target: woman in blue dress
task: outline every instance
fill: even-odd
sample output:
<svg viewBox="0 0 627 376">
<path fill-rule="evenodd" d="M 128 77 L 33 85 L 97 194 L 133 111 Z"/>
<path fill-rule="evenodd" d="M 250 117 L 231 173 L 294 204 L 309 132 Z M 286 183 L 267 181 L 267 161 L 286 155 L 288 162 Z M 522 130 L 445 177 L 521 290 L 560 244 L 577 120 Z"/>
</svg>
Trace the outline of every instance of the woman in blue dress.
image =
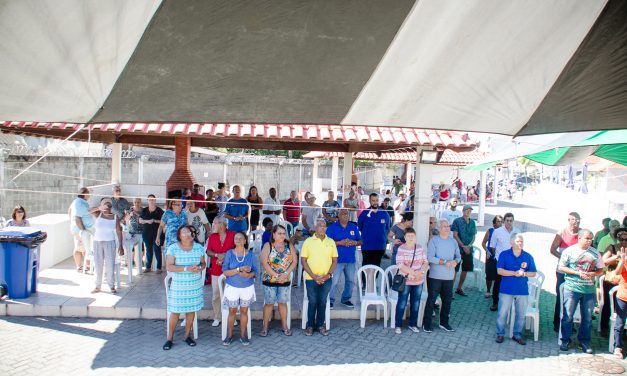
<svg viewBox="0 0 627 376">
<path fill-rule="evenodd" d="M 172 277 L 167 299 L 167 309 L 170 315 L 170 319 L 166 343 L 164 344 L 163 349 L 168 351 L 173 345 L 173 335 L 181 314 L 185 314 L 185 342 L 190 346 L 195 346 L 196 342 L 190 337 L 190 331 L 194 322 L 194 315 L 202 309 L 204 301 L 203 296 L 203 288 L 202 271 L 206 269 L 205 252 L 203 246 L 193 241 L 196 236 L 194 226 L 184 226 L 179 228 L 176 234 L 178 241 L 170 246 L 167 250 L 166 268 L 168 272 Z"/>
<path fill-rule="evenodd" d="M 182 201 L 178 199 L 169 199 L 167 202 L 167 209 L 162 216 L 155 241 L 156 246 L 161 246 L 161 234 L 165 231 L 165 247 L 166 251 L 173 244 L 177 242 L 177 238 L 178 230 L 187 224 L 187 216 L 186 212 L 182 210 Z"/>
</svg>

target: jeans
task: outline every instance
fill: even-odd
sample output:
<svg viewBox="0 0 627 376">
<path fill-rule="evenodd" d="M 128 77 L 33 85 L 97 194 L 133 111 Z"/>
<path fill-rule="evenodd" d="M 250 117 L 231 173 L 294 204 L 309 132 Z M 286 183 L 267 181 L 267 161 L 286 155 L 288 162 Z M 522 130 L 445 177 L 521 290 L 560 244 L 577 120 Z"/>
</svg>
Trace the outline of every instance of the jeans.
<svg viewBox="0 0 627 376">
<path fill-rule="evenodd" d="M 146 269 L 151 269 L 152 266 L 153 254 L 156 259 L 156 268 L 161 271 L 162 267 L 162 255 L 161 246 L 157 246 L 155 243 L 155 236 L 144 236 L 143 240 L 146 251 Z"/>
<path fill-rule="evenodd" d="M 497 274 L 495 280 L 494 278 L 494 282 L 492 292 L 492 297 L 493 305 L 498 305 L 499 301 L 500 289 L 500 285 L 502 277 L 502 276 Z"/>
<path fill-rule="evenodd" d="M 403 323 L 403 317 L 408 301 L 411 295 L 410 306 L 410 315 L 408 325 L 411 326 L 417 326 L 418 315 L 420 306 L 423 284 L 418 285 L 406 285 L 403 292 L 399 293 L 396 307 L 395 318 L 396 327 L 401 328 Z"/>
<path fill-rule="evenodd" d="M 429 294 L 423 319 L 424 327 L 431 328 L 432 320 L 432 316 L 436 300 L 439 294 L 441 297 L 442 305 L 440 309 L 440 325 L 448 325 L 449 316 L 452 298 L 454 280 L 444 280 L 428 278 L 428 294 Z"/>
<path fill-rule="evenodd" d="M 556 272 L 556 300 L 554 311 L 554 315 L 553 322 L 555 328 L 559 328 L 560 320 L 561 320 L 560 315 L 561 306 L 560 297 L 560 286 L 564 283 L 565 279 L 563 273 Z"/>
<path fill-rule="evenodd" d="M 616 318 L 614 328 L 614 349 L 618 348 L 622 348 L 623 344 L 622 340 L 622 336 L 627 315 L 627 302 L 617 298 L 615 300 L 615 308 Z"/>
<path fill-rule="evenodd" d="M 575 310 L 579 303 L 581 316 L 581 323 L 577 338 L 580 344 L 583 344 L 589 346 L 591 337 L 592 315 L 596 301 L 596 294 L 592 293 L 584 294 L 572 291 L 564 287 L 563 302 L 563 313 L 561 321 L 561 339 L 563 343 L 565 342 L 569 343 L 572 332 L 573 324 L 573 318 Z"/>
<path fill-rule="evenodd" d="M 601 330 L 609 330 L 609 321 L 611 312 L 609 291 L 617 285 L 604 281 L 603 282 L 603 297 L 604 305 L 603 305 L 600 317 L 600 324 Z"/>
<path fill-rule="evenodd" d="M 513 295 L 500 293 L 496 326 L 496 336 L 505 336 L 505 334 L 507 319 L 511 311 L 512 304 L 514 304 L 515 314 L 515 318 L 513 336 L 516 338 L 521 338 L 524 325 L 528 299 L 528 295 Z"/>
<path fill-rule="evenodd" d="M 321 285 L 319 285 L 313 280 L 306 280 L 308 302 L 307 319 L 307 327 L 317 328 L 324 326 L 325 322 L 326 301 L 332 286 L 332 281 L 328 280 Z"/>
<path fill-rule="evenodd" d="M 350 301 L 352 295 L 352 291 L 355 285 L 356 268 L 355 263 L 338 263 L 332 279 L 332 285 L 331 289 L 330 302 L 333 304 L 335 300 L 336 287 L 343 273 L 345 279 L 344 284 L 344 288 L 341 297 L 341 302 Z"/>
</svg>

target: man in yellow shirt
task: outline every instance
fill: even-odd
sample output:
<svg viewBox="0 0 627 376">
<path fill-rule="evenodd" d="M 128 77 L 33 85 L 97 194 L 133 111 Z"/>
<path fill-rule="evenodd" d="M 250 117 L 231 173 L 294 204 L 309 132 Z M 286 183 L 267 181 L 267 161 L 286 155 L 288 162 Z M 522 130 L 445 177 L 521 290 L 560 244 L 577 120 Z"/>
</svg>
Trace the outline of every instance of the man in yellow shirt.
<svg viewBox="0 0 627 376">
<path fill-rule="evenodd" d="M 306 336 L 312 336 L 315 327 L 324 336 L 328 336 L 328 332 L 325 327 L 325 316 L 326 304 L 332 285 L 332 277 L 337 265 L 338 252 L 334 240 L 326 236 L 326 221 L 322 218 L 318 218 L 315 223 L 315 233 L 304 242 L 301 252 L 301 257 L 306 279 L 307 296 L 309 301 L 307 315 L 307 323 L 305 333 Z"/>
</svg>

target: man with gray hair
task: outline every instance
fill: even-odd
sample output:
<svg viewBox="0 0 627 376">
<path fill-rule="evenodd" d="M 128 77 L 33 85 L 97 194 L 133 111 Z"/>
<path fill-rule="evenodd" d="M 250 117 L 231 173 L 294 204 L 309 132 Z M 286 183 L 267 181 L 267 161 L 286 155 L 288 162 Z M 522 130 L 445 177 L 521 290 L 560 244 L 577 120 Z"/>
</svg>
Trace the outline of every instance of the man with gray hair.
<svg viewBox="0 0 627 376">
<path fill-rule="evenodd" d="M 536 273 L 536 267 L 533 257 L 527 252 L 523 251 L 523 235 L 514 232 L 511 236 L 511 248 L 502 252 L 501 253 L 497 263 L 497 273 L 502 277 L 500 289 L 500 294 L 497 319 L 496 324 L 496 342 L 501 344 L 504 340 L 506 322 L 513 304 L 515 311 L 515 318 L 513 335 L 512 339 L 521 345 L 527 344 L 522 336 L 529 293 L 528 288 L 528 277 L 535 277 Z"/>
<path fill-rule="evenodd" d="M 578 242 L 563 251 L 559 262 L 559 271 L 565 275 L 565 281 L 563 285 L 563 295 L 560 339 L 561 338 L 560 351 L 568 351 L 571 338 L 573 323 L 573 317 L 575 310 L 579 304 L 581 315 L 581 323 L 578 335 L 578 340 L 582 351 L 589 354 L 593 352 L 590 346 L 592 314 L 596 303 L 595 277 L 602 275 L 604 271 L 604 262 L 602 257 L 596 249 L 591 247 L 594 235 L 590 230 L 582 229 L 578 233 Z"/>
<path fill-rule="evenodd" d="M 520 233 L 520 230 L 514 227 L 514 215 L 508 212 L 504 216 L 504 225 L 495 230 L 494 231 L 489 243 L 487 247 L 495 249 L 495 257 L 497 264 L 501 253 L 511 247 L 511 236 L 515 233 Z M 501 276 L 497 274 L 494 282 L 492 294 L 492 305 L 490 308 L 491 311 L 497 311 L 498 307 L 500 283 L 501 281 Z"/>
<path fill-rule="evenodd" d="M 427 256 L 430 266 L 428 280 L 428 298 L 425 311 L 423 317 L 423 330 L 427 333 L 432 333 L 432 315 L 437 297 L 441 296 L 442 303 L 440 311 L 440 319 L 439 326 L 443 331 L 451 332 L 455 330 L 449 325 L 449 316 L 453 292 L 453 288 L 455 272 L 455 268 L 461 260 L 460 250 L 458 244 L 451 234 L 450 225 L 446 219 L 439 220 L 439 235 L 432 238 L 428 243 L 427 252 Z"/>
</svg>

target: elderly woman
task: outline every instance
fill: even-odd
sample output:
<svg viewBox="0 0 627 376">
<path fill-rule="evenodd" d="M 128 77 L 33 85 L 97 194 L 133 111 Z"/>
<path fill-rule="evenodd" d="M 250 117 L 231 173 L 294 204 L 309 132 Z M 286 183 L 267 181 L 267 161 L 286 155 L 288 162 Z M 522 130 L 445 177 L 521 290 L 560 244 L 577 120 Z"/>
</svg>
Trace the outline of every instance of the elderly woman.
<svg viewBox="0 0 627 376">
<path fill-rule="evenodd" d="M 222 319 L 221 314 L 218 278 L 223 273 L 222 264 L 227 251 L 235 247 L 234 240 L 235 232 L 231 231 L 227 229 L 227 219 L 223 217 L 216 217 L 213 222 L 213 228 L 218 230 L 210 235 L 207 244 L 206 253 L 211 259 L 209 271 L 211 277 L 212 295 L 213 320 L 212 327 L 218 327 Z"/>
<path fill-rule="evenodd" d="M 18 205 L 13 208 L 12 215 L 11 214 L 12 219 L 7 222 L 7 226 L 28 227 L 30 226 L 29 222 L 26 218 L 26 214 L 25 209 L 20 205 Z"/>
<path fill-rule="evenodd" d="M 395 258 L 401 274 L 406 276 L 406 284 L 402 292 L 399 292 L 396 308 L 396 323 L 395 334 L 401 334 L 404 314 L 409 299 L 411 296 L 410 309 L 410 315 L 408 327 L 412 332 L 418 333 L 419 331 L 417 323 L 422 291 L 426 274 L 429 268 L 429 264 L 426 253 L 422 246 L 416 244 L 416 231 L 411 227 L 406 227 L 404 235 L 406 243 L 399 245 Z"/>
<path fill-rule="evenodd" d="M 623 349 L 622 351 L 623 342 L 622 338 L 625 324 L 627 317 L 627 270 L 625 267 L 627 264 L 627 228 L 620 228 L 617 232 L 618 245 L 616 247 L 618 258 L 618 264 L 615 271 L 616 279 L 614 282 L 618 282 L 618 289 L 615 301 L 615 306 L 616 320 L 614 326 L 614 336 L 613 351 L 614 355 L 620 359 L 623 359 Z"/>
<path fill-rule="evenodd" d="M 177 233 L 179 229 L 187 224 L 187 216 L 186 212 L 182 210 L 182 202 L 178 199 L 171 199 L 166 202 L 168 206 L 162 217 L 157 233 L 155 244 L 160 247 L 161 243 L 161 235 L 164 230 L 165 232 L 165 247 L 166 251 L 173 244 L 177 242 Z"/>
<path fill-rule="evenodd" d="M 223 273 L 226 277 L 226 285 L 224 289 L 223 304 L 229 308 L 228 323 L 228 333 L 223 342 L 223 346 L 229 346 L 233 339 L 233 334 L 235 318 L 238 307 L 240 311 L 240 342 L 245 346 L 251 345 L 246 333 L 248 320 L 248 308 L 256 299 L 254 285 L 254 279 L 258 272 L 258 268 L 253 253 L 248 251 L 248 247 L 247 236 L 242 232 L 237 232 L 234 237 L 235 247 L 227 252 L 222 264 Z"/>
<path fill-rule="evenodd" d="M 98 209 L 92 213 L 96 218 L 93 225 L 94 233 L 92 239 L 92 246 L 94 255 L 95 273 L 95 286 L 91 293 L 99 293 L 101 289 L 103 269 L 105 278 L 112 294 L 117 292 L 114 283 L 114 272 L 116 244 L 119 244 L 118 249 L 120 255 L 124 255 L 122 233 L 120 224 L 120 220 L 112 211 L 112 202 L 110 198 L 103 198 Z"/>
<path fill-rule="evenodd" d="M 259 336 L 266 337 L 268 334 L 268 327 L 274 304 L 278 303 L 279 312 L 281 317 L 282 328 L 284 335 L 291 336 L 292 334 L 287 325 L 287 304 L 290 304 L 288 297 L 290 286 L 290 275 L 296 266 L 295 258 L 297 254 L 294 249 L 293 245 L 286 240 L 287 233 L 285 228 L 281 225 L 277 225 L 273 227 L 270 241 L 263 246 L 260 258 L 261 269 L 261 274 L 264 296 L 263 325 Z"/>
<path fill-rule="evenodd" d="M 133 206 L 130 210 L 126 211 L 123 220 L 123 224 L 124 246 L 125 252 L 131 253 L 132 260 L 135 260 L 134 252 L 136 247 L 139 246 L 139 250 L 141 253 L 142 235 L 143 226 L 140 221 L 142 213 L 142 198 L 135 198 L 133 201 Z M 132 271 L 132 265 L 128 265 L 129 273 Z M 143 259 L 143 253 L 140 257 L 140 260 Z"/>
<path fill-rule="evenodd" d="M 168 294 L 168 310 L 170 317 L 167 340 L 163 346 L 163 350 L 170 350 L 173 345 L 173 337 L 180 315 L 185 313 L 185 342 L 190 346 L 195 346 L 196 342 L 190 336 L 190 331 L 194 322 L 194 315 L 203 308 L 203 283 L 201 274 L 206 266 L 204 248 L 194 240 L 196 235 L 194 226 L 183 226 L 177 230 L 176 236 L 178 241 L 167 248 L 166 268 L 172 279 Z"/>
</svg>

